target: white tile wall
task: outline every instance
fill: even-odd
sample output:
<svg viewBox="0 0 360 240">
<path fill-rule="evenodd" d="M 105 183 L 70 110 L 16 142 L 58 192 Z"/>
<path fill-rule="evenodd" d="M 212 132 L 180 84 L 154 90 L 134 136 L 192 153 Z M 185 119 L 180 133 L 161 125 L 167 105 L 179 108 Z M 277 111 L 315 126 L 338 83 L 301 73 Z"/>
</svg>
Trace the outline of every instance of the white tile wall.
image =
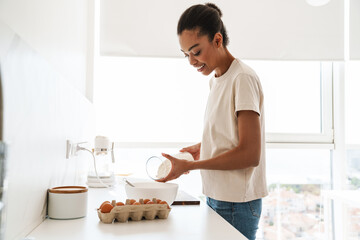
<svg viewBox="0 0 360 240">
<path fill-rule="evenodd" d="M 46 192 L 49 187 L 64 185 L 84 185 L 87 165 L 91 158 L 86 152 L 80 154 L 76 157 L 69 159 L 65 159 L 66 139 L 74 141 L 92 141 L 94 136 L 94 120 L 92 105 L 80 90 L 59 74 L 46 59 L 30 46 L 14 32 L 10 30 L 4 24 L 0 24 L 0 34 L 2 41 L 0 41 L 0 65 L 3 84 L 4 98 L 4 139 L 8 146 L 8 190 L 7 188 L 5 239 L 19 239 L 25 236 L 44 219 L 46 211 Z"/>
</svg>

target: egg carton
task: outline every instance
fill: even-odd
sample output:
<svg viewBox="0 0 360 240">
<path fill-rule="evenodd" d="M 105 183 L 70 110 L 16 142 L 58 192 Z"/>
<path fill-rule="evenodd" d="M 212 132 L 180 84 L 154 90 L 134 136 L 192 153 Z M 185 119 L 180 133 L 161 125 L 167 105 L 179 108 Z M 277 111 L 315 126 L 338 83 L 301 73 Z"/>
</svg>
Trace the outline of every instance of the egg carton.
<svg viewBox="0 0 360 240">
<path fill-rule="evenodd" d="M 101 222 L 106 223 L 111 223 L 114 221 L 123 222 L 127 222 L 128 220 L 139 221 L 144 219 L 147 220 L 152 220 L 157 217 L 160 219 L 167 219 L 169 214 L 171 210 L 167 204 L 144 204 L 141 198 L 139 201 L 141 205 L 130 205 L 130 201 L 131 200 L 127 199 L 125 205 L 121 206 L 116 206 L 116 201 L 114 200 L 112 201 L 113 209 L 108 213 L 102 213 L 100 209 L 97 209 L 98 216 Z M 153 200 L 154 203 L 157 202 L 155 197 Z"/>
</svg>

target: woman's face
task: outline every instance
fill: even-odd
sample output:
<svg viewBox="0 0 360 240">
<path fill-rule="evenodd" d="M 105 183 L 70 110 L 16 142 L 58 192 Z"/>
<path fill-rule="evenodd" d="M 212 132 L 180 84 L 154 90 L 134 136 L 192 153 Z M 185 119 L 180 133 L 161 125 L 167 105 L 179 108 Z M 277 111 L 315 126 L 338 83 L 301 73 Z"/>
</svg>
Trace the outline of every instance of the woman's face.
<svg viewBox="0 0 360 240">
<path fill-rule="evenodd" d="M 179 35 L 179 39 L 181 50 L 188 59 L 190 64 L 196 68 L 198 72 L 200 72 L 204 75 L 208 75 L 215 70 L 216 66 L 216 51 L 217 47 L 216 46 L 215 39 L 210 42 L 207 35 L 198 36 L 198 30 L 185 30 Z"/>
</svg>

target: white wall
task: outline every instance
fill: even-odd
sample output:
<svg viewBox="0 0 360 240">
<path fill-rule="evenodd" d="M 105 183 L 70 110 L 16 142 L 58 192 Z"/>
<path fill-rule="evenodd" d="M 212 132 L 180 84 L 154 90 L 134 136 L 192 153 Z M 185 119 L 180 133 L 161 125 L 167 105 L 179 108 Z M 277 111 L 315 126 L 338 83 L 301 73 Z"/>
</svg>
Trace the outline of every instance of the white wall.
<svg viewBox="0 0 360 240">
<path fill-rule="evenodd" d="M 86 64 L 88 35 L 88 22 L 91 18 L 88 14 L 92 0 L 63 0 L 59 1 L 55 0 L 33 0 L 29 1 L 19 0 L 0 0 L 0 18 L 15 32 L 48 61 L 61 76 L 84 94 L 85 94 L 86 85 L 84 80 L 86 76 Z"/>
<path fill-rule="evenodd" d="M 0 1 L 0 66 L 4 95 L 4 140 L 8 145 L 8 186 L 6 194 L 6 214 L 5 239 L 21 239 L 43 221 L 46 213 L 46 193 L 49 186 L 85 184 L 85 175 L 88 162 L 92 159 L 85 152 L 76 157 L 69 159 L 65 159 L 66 139 L 77 141 L 91 141 L 94 136 L 94 120 L 92 103 L 86 98 L 86 79 L 88 51 L 88 32 L 87 17 L 88 2 L 84 0 L 78 1 L 24 1 L 13 0 L 9 1 Z"/>
</svg>

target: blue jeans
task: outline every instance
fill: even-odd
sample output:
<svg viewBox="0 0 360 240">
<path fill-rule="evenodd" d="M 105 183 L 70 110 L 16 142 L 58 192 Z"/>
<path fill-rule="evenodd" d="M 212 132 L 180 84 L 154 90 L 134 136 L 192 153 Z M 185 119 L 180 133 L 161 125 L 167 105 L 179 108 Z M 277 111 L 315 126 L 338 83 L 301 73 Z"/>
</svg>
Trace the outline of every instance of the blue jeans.
<svg viewBox="0 0 360 240">
<path fill-rule="evenodd" d="M 262 199 L 259 199 L 247 202 L 229 202 L 216 200 L 211 198 L 207 197 L 207 204 L 215 211 L 220 215 L 228 222 L 244 235 L 244 236 L 250 240 L 255 240 L 261 213 L 262 209 Z"/>
</svg>

